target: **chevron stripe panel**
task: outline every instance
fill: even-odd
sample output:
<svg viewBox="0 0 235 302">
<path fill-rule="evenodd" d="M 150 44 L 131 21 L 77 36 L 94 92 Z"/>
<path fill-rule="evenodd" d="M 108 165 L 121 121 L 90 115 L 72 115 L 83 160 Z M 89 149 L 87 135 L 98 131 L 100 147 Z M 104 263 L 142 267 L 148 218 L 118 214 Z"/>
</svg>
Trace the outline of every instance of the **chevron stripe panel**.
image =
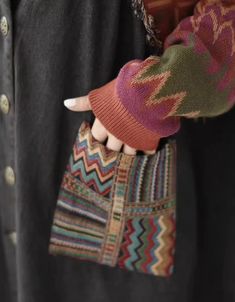
<svg viewBox="0 0 235 302">
<path fill-rule="evenodd" d="M 68 169 L 70 173 L 93 190 L 103 196 L 109 198 L 114 174 L 114 170 L 116 163 L 118 152 L 112 151 L 107 148 L 102 144 L 95 140 L 91 133 L 90 128 L 84 123 L 80 128 L 76 141 L 73 147 L 73 151 L 70 157 L 69 162 Z"/>
<path fill-rule="evenodd" d="M 173 141 L 166 144 L 155 155 L 128 155 L 121 152 L 111 151 L 104 145 L 95 140 L 92 135 L 89 123 L 83 122 L 80 128 L 66 169 L 64 173 L 57 201 L 51 232 L 49 248 L 49 253 L 56 255 L 65 255 L 77 258 L 81 260 L 93 261 L 104 265 L 117 266 L 127 270 L 146 273 L 158 276 L 168 276 L 173 272 L 175 239 L 176 178 L 176 146 Z"/>
<path fill-rule="evenodd" d="M 168 216 L 160 216 L 158 217 L 154 216 L 142 218 L 143 217 L 136 217 L 126 220 L 125 229 L 122 244 L 120 250 L 118 265 L 122 268 L 160 276 L 167 276 L 171 274 L 173 269 L 173 259 L 175 239 L 175 223 L 174 216 L 170 215 Z"/>
</svg>

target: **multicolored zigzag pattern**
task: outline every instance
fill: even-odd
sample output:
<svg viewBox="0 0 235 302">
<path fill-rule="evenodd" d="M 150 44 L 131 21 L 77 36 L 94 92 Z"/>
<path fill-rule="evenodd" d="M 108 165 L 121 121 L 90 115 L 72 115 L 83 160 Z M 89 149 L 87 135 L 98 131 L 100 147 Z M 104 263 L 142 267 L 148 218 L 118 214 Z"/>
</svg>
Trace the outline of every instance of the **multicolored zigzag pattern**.
<svg viewBox="0 0 235 302">
<path fill-rule="evenodd" d="M 74 176 L 89 187 L 98 193 L 108 198 L 110 193 L 114 171 L 118 154 L 106 148 L 102 148 L 102 145 L 97 142 L 90 134 L 87 128 L 81 128 L 73 148 L 73 152 L 70 158 L 69 163 L 68 169 L 71 173 Z"/>
<path fill-rule="evenodd" d="M 112 151 L 94 139 L 92 135 L 89 123 L 83 122 L 80 128 L 61 184 L 53 220 L 49 248 L 49 253 L 55 255 L 66 255 L 77 259 L 97 262 L 104 265 L 115 266 L 132 271 L 142 272 L 158 276 L 168 276 L 173 272 L 175 239 L 175 168 L 176 150 L 174 142 L 168 143 L 154 155 L 127 155 L 121 152 Z"/>
<path fill-rule="evenodd" d="M 142 217 L 136 217 L 131 219 L 127 219 L 126 224 L 126 228 L 124 232 L 123 242 L 121 246 L 119 260 L 119 266 L 126 269 L 136 271 L 143 271 L 141 272 L 157 275 L 169 275 L 173 269 L 173 259 L 175 239 L 174 233 L 175 231 L 175 221 L 172 215 L 167 216 L 151 217 L 140 218 Z"/>
</svg>

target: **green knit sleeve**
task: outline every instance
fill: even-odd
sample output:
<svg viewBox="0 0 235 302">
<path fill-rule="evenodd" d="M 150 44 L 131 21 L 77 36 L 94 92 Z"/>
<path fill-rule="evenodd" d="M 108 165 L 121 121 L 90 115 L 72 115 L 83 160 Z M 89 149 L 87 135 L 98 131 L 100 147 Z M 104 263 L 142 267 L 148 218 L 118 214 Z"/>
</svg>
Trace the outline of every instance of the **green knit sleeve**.
<svg viewBox="0 0 235 302">
<path fill-rule="evenodd" d="M 126 143 L 136 148 L 152 148 L 159 139 L 176 133 L 180 127 L 180 118 L 215 117 L 228 111 L 235 105 L 235 4 L 231 4 L 230 1 L 212 0 L 202 0 L 196 6 L 193 15 L 181 21 L 177 27 L 166 39 L 164 43 L 164 51 L 162 56 L 151 56 L 144 60 L 134 60 L 129 62 L 122 67 L 116 79 L 108 84 L 91 92 L 89 96 L 94 112 L 108 130 Z M 135 137 L 138 132 L 146 138 L 143 143 Z"/>
</svg>

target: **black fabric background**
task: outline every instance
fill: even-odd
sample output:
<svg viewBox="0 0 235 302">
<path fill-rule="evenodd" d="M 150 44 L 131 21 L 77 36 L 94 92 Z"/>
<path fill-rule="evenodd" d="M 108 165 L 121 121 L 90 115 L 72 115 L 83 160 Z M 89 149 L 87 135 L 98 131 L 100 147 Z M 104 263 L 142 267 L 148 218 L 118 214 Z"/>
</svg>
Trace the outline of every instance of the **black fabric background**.
<svg viewBox="0 0 235 302">
<path fill-rule="evenodd" d="M 235 263 L 234 259 L 235 245 L 234 193 L 235 183 L 235 144 L 234 140 L 235 126 L 235 110 L 213 120 L 207 119 L 205 123 L 201 120 L 195 121 L 184 119 L 179 133 L 175 136 L 177 140 L 177 232 L 175 270 L 173 276 L 168 279 L 133 273 L 59 256 L 55 257 L 48 254 L 48 245 L 53 214 L 60 183 L 78 128 L 84 119 L 92 122 L 94 117 L 91 112 L 77 113 L 69 112 L 63 105 L 63 99 L 87 94 L 92 89 L 100 86 L 114 78 L 124 63 L 135 58 L 145 58 L 149 53 L 145 43 L 145 34 L 142 24 L 133 15 L 130 8 L 130 1 L 122 0 L 56 0 L 21 0 L 12 19 L 9 0 L 0 0 L 0 15 L 6 15 L 10 23 L 10 32 L 6 39 L 1 38 L 0 49 L 0 93 L 7 93 L 11 102 L 11 113 L 7 116 L 0 115 L 0 287 L 1 302 L 47 302 L 52 301 L 65 302 L 107 302 L 114 301 L 202 302 L 210 300 L 217 302 L 226 302 L 235 301 Z M 11 188 L 4 183 L 3 173 L 6 165 L 12 165 L 16 172 L 16 185 Z M 18 240 L 16 247 L 10 243 L 8 233 L 16 229 Z"/>
</svg>

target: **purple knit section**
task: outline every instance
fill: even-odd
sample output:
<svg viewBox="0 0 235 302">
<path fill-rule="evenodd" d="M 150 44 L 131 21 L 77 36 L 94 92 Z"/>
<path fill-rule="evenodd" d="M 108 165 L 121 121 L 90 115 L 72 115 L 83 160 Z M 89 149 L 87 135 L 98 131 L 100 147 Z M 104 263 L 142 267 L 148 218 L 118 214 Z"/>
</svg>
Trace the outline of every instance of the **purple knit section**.
<svg viewBox="0 0 235 302">
<path fill-rule="evenodd" d="M 169 111 L 169 107 L 173 102 L 172 100 L 166 101 L 165 106 L 146 106 L 145 101 L 151 93 L 152 89 L 152 85 L 145 85 L 135 86 L 131 85 L 131 81 L 139 69 L 140 60 L 134 60 L 129 62 L 121 69 L 117 78 L 116 87 L 116 93 L 119 99 L 123 105 L 137 121 L 153 132 L 157 131 L 160 136 L 168 136 L 177 132 L 180 127 L 180 123 L 177 117 L 173 118 L 173 117 L 164 118 Z M 167 107 L 167 101 L 170 104 Z"/>
</svg>

